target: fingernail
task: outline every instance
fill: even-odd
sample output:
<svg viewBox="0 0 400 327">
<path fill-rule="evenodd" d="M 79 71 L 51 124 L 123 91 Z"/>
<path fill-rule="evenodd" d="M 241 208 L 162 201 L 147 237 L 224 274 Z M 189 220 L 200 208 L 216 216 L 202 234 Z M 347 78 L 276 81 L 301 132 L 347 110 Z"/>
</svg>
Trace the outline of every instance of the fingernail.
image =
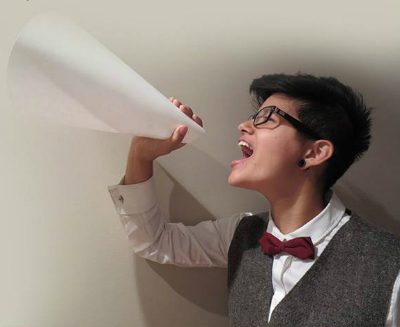
<svg viewBox="0 0 400 327">
<path fill-rule="evenodd" d="M 180 135 L 184 135 L 186 131 L 187 127 L 185 126 L 179 128 L 179 133 Z"/>
</svg>

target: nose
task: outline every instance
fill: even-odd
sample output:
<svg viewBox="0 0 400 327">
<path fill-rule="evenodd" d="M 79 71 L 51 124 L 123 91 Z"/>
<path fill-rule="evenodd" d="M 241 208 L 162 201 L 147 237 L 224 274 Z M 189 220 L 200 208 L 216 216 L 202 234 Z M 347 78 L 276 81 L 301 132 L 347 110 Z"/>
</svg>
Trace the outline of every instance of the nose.
<svg viewBox="0 0 400 327">
<path fill-rule="evenodd" d="M 251 133 L 253 132 L 253 123 L 251 119 L 249 119 L 243 122 L 238 125 L 238 130 L 242 133 L 246 132 L 250 134 Z"/>
</svg>

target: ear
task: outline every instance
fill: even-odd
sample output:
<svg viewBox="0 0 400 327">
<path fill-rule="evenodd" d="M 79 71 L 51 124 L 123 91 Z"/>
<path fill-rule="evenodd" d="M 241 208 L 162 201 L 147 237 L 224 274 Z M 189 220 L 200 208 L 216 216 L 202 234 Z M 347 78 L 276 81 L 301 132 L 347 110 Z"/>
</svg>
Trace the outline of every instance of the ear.
<svg viewBox="0 0 400 327">
<path fill-rule="evenodd" d="M 333 154 L 334 150 L 334 146 L 331 141 L 322 139 L 318 140 L 312 142 L 308 148 L 303 158 L 306 161 L 305 168 L 322 165 L 323 163 L 328 161 L 328 160 Z"/>
</svg>

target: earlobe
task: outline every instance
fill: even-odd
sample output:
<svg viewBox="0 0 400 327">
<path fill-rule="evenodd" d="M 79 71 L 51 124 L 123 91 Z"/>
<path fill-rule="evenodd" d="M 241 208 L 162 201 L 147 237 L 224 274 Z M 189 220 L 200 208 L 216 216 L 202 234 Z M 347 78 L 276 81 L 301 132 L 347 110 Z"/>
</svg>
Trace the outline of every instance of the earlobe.
<svg viewBox="0 0 400 327">
<path fill-rule="evenodd" d="M 297 163 L 298 167 L 303 168 L 305 165 L 305 160 L 303 159 L 299 160 Z"/>
</svg>

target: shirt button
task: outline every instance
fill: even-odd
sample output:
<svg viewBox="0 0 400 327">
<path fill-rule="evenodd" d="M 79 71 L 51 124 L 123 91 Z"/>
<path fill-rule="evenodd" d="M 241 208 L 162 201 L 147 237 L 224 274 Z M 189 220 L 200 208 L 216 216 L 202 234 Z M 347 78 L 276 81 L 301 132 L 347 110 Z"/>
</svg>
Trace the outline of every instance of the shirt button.
<svg viewBox="0 0 400 327">
<path fill-rule="evenodd" d="M 124 199 L 122 195 L 120 195 L 118 199 L 122 204 L 124 201 Z"/>
</svg>

